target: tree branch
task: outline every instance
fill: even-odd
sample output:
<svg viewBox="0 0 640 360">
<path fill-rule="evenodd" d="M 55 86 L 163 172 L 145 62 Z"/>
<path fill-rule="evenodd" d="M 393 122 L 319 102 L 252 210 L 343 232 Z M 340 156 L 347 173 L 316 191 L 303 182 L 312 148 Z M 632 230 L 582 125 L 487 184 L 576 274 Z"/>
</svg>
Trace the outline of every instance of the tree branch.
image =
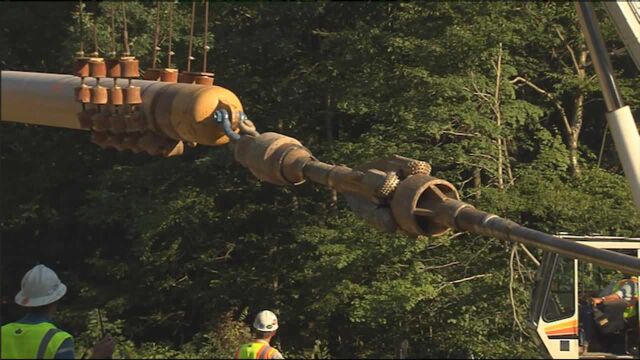
<svg viewBox="0 0 640 360">
<path fill-rule="evenodd" d="M 495 169 L 490 168 L 486 166 L 481 165 L 476 163 L 470 163 L 462 161 L 457 163 L 463 165 L 468 166 L 474 168 L 479 168 L 483 169 L 489 173 L 489 174 L 493 174 L 495 173 Z"/>
<path fill-rule="evenodd" d="M 555 96 L 524 78 L 519 76 L 510 81 L 514 85 L 519 82 L 522 82 L 530 87 L 537 92 L 543 95 L 554 104 L 559 111 L 561 115 L 566 131 L 570 136 L 572 132 L 572 129 L 568 119 L 568 117 L 561 103 Z"/>
<path fill-rule="evenodd" d="M 452 262 L 447 264 L 430 266 L 424 268 L 424 270 L 431 270 L 440 269 L 456 265 L 460 264 L 460 262 L 456 261 Z"/>
<path fill-rule="evenodd" d="M 468 155 L 471 156 L 483 157 L 489 159 L 496 162 L 498 161 L 497 159 L 490 155 L 484 154 L 472 153 Z"/>
<path fill-rule="evenodd" d="M 540 266 L 540 262 L 539 261 L 529 250 L 524 244 L 520 243 L 520 246 L 528 257 L 537 265 L 535 266 Z"/>
<path fill-rule="evenodd" d="M 474 134 L 470 133 L 466 133 L 453 131 L 444 130 L 440 133 L 443 134 L 448 134 L 456 136 L 476 137 L 480 136 L 481 135 L 476 133 Z"/>
<path fill-rule="evenodd" d="M 440 286 L 436 291 L 437 292 L 438 292 L 446 287 L 450 285 L 458 284 L 464 282 L 469 281 L 480 278 L 487 277 L 491 276 L 493 274 L 487 273 L 489 274 L 481 274 L 475 275 L 452 281 L 446 283 Z"/>
<path fill-rule="evenodd" d="M 515 301 L 513 288 L 514 278 L 514 270 L 513 265 L 514 259 L 517 249 L 517 244 L 513 244 L 510 257 L 510 265 L 509 263 L 510 271 L 509 289 L 510 299 L 514 320 L 521 332 L 523 333 L 525 332 L 518 318 Z"/>
<path fill-rule="evenodd" d="M 574 51 L 569 45 L 565 38 L 561 33 L 559 27 L 554 27 L 554 28 L 559 37 L 564 44 L 568 51 L 572 59 L 573 64 L 577 74 L 581 71 L 581 69 L 576 57 Z"/>
</svg>

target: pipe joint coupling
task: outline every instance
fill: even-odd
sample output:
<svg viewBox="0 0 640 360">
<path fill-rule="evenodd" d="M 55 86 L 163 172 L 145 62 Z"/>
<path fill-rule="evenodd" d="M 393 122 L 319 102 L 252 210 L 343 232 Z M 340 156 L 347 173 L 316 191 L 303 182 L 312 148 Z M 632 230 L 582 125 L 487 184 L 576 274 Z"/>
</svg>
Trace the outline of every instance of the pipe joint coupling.
<svg viewBox="0 0 640 360">
<path fill-rule="evenodd" d="M 461 204 L 468 205 L 459 201 L 459 194 L 453 185 L 446 181 L 423 174 L 412 175 L 401 181 L 396 190 L 390 203 L 393 215 L 400 228 L 410 235 L 414 236 L 423 235 L 437 236 L 442 234 L 452 226 L 454 217 L 449 216 L 453 210 L 449 205 Z"/>
<path fill-rule="evenodd" d="M 315 160 L 308 149 L 305 148 L 298 140 L 276 133 L 269 132 L 255 136 L 247 135 L 241 136 L 235 145 L 234 150 L 234 157 L 239 163 L 248 168 L 255 176 L 264 181 L 278 185 L 298 185 L 305 181 L 303 169 L 307 162 Z"/>
</svg>

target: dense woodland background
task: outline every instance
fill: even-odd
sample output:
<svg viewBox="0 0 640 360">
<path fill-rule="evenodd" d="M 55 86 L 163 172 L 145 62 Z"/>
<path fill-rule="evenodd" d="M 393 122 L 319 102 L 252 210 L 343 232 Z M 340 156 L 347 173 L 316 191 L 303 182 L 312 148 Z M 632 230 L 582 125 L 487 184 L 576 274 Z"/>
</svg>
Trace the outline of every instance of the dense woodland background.
<svg viewBox="0 0 640 360">
<path fill-rule="evenodd" d="M 78 357 L 100 336 L 96 309 L 100 309 L 107 330 L 119 338 L 116 357 L 229 357 L 248 333 L 253 315 L 266 307 L 277 313 L 282 324 L 275 344 L 288 357 L 395 357 L 405 347 L 410 357 L 539 357 L 525 328 L 534 264 L 513 245 L 474 235 L 452 233 L 436 238 L 381 234 L 367 227 L 349 211 L 343 198 L 310 183 L 291 189 L 258 182 L 222 148 L 197 147 L 174 159 L 101 149 L 90 142 L 87 132 L 5 123 L 0 124 L 1 166 L 2 323 L 18 319 L 22 312 L 12 301 L 25 271 L 41 262 L 57 271 L 70 290 L 61 303 L 57 324 L 76 336 Z M 610 136 L 605 136 L 604 104 L 571 2 L 304 3 L 210 3 L 208 68 L 216 73 L 216 83 L 235 92 L 260 131 L 277 131 L 299 139 L 324 161 L 356 165 L 391 153 L 429 161 L 436 175 L 457 185 L 465 201 L 541 231 L 640 237 L 640 224 Z M 1 2 L 0 7 L 0 58 L 2 69 L 69 74 L 79 39 L 77 2 Z M 125 2 L 133 51 L 145 69 L 150 66 L 155 13 L 153 2 Z M 640 119 L 640 74 L 625 51 L 616 51 L 612 58 L 625 100 Z M 93 21 L 98 21 L 100 53 L 109 52 L 110 10 L 117 2 L 85 3 L 85 49 L 92 50 L 90 31 Z M 174 9 L 174 65 L 185 69 L 191 2 L 180 1 Z M 201 68 L 203 5 L 198 2 L 193 67 Z M 610 50 L 623 48 L 602 8 L 596 5 Z M 168 39 L 167 4 L 163 4 L 160 60 L 165 65 Z"/>
</svg>

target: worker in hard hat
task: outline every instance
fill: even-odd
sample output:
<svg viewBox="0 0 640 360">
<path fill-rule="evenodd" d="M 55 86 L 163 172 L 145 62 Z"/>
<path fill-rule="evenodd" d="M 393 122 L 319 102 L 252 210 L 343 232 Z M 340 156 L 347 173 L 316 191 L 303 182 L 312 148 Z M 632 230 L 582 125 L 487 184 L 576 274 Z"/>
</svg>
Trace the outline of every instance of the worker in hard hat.
<svg viewBox="0 0 640 360">
<path fill-rule="evenodd" d="M 637 320 L 638 308 L 638 279 L 635 275 L 626 278 L 614 280 L 604 289 L 600 292 L 599 297 L 591 298 L 592 307 L 585 306 L 581 307 L 580 320 L 583 325 L 584 336 L 583 345 L 584 351 L 590 351 L 594 350 L 619 354 L 625 353 L 625 331 L 629 329 L 637 331 Z"/>
<path fill-rule="evenodd" d="M 592 298 L 592 302 L 595 306 L 609 301 L 624 300 L 627 306 L 624 312 L 624 319 L 626 320 L 632 318 L 637 314 L 638 308 L 638 279 L 636 276 L 632 276 L 618 281 L 613 281 L 608 287 L 604 289 L 601 297 Z"/>
<path fill-rule="evenodd" d="M 70 334 L 59 329 L 51 322 L 56 310 L 58 301 L 66 294 L 67 288 L 60 280 L 54 271 L 43 265 L 37 265 L 26 273 L 22 280 L 21 289 L 15 297 L 15 301 L 18 305 L 27 308 L 27 315 L 15 322 L 4 325 L 1 330 L 1 358 L 6 359 L 75 359 L 75 352 L 73 338 Z M 111 358 L 115 344 L 113 339 L 107 336 L 94 346 L 91 358 L 97 359 L 104 358 Z"/>
<path fill-rule="evenodd" d="M 604 310 L 607 322 L 606 325 L 612 328 L 610 331 L 604 331 L 603 337 L 608 345 L 607 351 L 618 354 L 622 354 L 626 352 L 625 345 L 624 333 L 627 329 L 636 330 L 638 329 L 637 317 L 638 313 L 638 280 L 637 276 L 631 276 L 618 280 L 614 280 L 600 293 L 601 297 L 596 297 L 591 300 L 594 306 L 604 305 Z M 615 326 L 617 322 L 619 326 Z"/>
<path fill-rule="evenodd" d="M 278 321 L 276 315 L 272 312 L 268 310 L 264 310 L 257 314 L 253 326 L 256 331 L 256 337 L 253 342 L 243 345 L 236 351 L 235 356 L 236 359 L 284 359 L 281 353 L 270 345 L 270 341 L 275 335 L 278 328 Z"/>
</svg>

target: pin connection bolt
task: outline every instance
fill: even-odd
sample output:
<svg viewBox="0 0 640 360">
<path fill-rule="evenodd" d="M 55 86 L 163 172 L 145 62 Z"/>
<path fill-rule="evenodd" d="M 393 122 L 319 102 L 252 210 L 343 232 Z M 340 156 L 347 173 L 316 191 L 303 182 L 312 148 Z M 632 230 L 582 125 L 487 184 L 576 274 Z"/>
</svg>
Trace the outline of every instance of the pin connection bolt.
<svg viewBox="0 0 640 360">
<path fill-rule="evenodd" d="M 232 130 L 231 123 L 229 114 L 226 109 L 220 109 L 215 111 L 213 117 L 214 121 L 222 126 L 225 133 L 232 141 L 236 141 L 240 140 L 241 136 Z"/>
</svg>

